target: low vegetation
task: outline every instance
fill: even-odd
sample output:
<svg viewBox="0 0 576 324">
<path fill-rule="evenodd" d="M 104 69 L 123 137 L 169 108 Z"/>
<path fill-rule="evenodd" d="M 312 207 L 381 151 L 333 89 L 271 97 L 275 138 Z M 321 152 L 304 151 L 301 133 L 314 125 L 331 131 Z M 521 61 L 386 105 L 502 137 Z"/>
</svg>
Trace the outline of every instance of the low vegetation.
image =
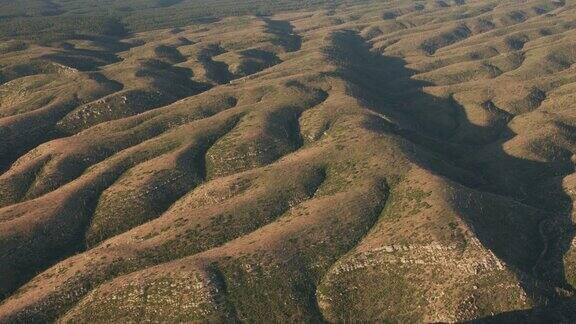
<svg viewBox="0 0 576 324">
<path fill-rule="evenodd" d="M 268 1 L 192 0 L 65 1 L 24 0 L 0 3 L 0 194 L 0 322 L 235 322 L 477 322 L 574 322 L 576 271 L 573 201 L 576 196 L 574 119 L 575 5 L 567 1 L 523 0 Z"/>
</svg>

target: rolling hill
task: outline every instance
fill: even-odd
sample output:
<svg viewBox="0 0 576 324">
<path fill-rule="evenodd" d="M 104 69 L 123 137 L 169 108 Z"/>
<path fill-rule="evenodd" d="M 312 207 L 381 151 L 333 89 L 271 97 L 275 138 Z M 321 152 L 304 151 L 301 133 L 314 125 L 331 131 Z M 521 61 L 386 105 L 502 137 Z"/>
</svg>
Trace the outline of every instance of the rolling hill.
<svg viewBox="0 0 576 324">
<path fill-rule="evenodd" d="M 0 166 L 0 323 L 41 322 L 502 322 L 576 322 L 576 252 L 574 203 L 576 196 L 576 4 L 569 0 L 540 0 L 242 1 L 154 1 L 150 0 L 112 1 L 0 1 Z"/>
</svg>

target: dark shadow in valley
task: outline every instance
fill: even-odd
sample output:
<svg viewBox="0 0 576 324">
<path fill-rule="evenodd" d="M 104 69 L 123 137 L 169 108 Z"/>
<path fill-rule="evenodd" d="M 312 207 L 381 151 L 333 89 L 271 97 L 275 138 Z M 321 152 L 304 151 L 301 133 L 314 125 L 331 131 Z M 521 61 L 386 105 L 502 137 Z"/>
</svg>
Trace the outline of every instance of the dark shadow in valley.
<svg viewBox="0 0 576 324">
<path fill-rule="evenodd" d="M 381 117 L 381 122 L 368 125 L 376 131 L 393 133 L 415 144 L 420 148 L 412 154 L 417 162 L 434 173 L 450 179 L 469 188 L 470 203 L 456 202 L 454 207 L 482 243 L 517 273 L 526 292 L 548 306 L 562 303 L 574 293 L 574 288 L 567 282 L 562 259 L 573 241 L 574 233 L 571 217 L 572 202 L 561 186 L 561 178 L 575 171 L 569 157 L 547 162 L 533 161 L 513 156 L 504 151 L 502 144 L 516 135 L 507 126 L 510 116 L 502 114 L 503 121 L 490 127 L 474 125 L 466 116 L 465 109 L 454 100 L 436 97 L 425 93 L 423 88 L 431 84 L 410 78 L 416 73 L 405 67 L 406 63 L 401 58 L 389 57 L 372 52 L 366 41 L 354 32 L 336 32 L 332 36 L 332 45 L 324 51 L 341 68 L 335 73 L 355 86 L 350 89 Z M 493 201 L 503 205 L 532 211 L 530 216 L 501 212 L 497 207 L 491 206 Z M 515 313 L 509 316 L 533 316 L 555 308 L 548 308 Z M 479 134 L 484 134 L 485 138 L 478 139 Z M 541 192 L 545 186 L 547 194 Z"/>
<path fill-rule="evenodd" d="M 229 72 L 229 67 L 226 63 L 214 60 L 213 57 L 222 54 L 226 52 L 223 48 L 216 44 L 214 44 L 201 51 L 198 56 L 198 60 L 203 66 L 205 70 L 206 76 L 208 79 L 218 84 L 225 84 L 229 82 L 234 78 L 230 71 Z"/>
<path fill-rule="evenodd" d="M 267 18 L 261 19 L 266 23 L 268 32 L 276 36 L 277 38 L 275 42 L 276 44 L 281 46 L 288 52 L 293 52 L 297 51 L 301 49 L 302 42 L 302 38 L 294 32 L 294 28 L 288 21 L 284 21 L 274 20 Z"/>
</svg>

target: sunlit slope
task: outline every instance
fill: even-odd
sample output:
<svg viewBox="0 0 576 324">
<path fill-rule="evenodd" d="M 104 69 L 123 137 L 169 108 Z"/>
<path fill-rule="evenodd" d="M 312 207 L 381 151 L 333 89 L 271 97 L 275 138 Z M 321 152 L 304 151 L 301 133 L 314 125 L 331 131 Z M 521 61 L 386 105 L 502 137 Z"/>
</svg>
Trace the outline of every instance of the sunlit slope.
<svg viewBox="0 0 576 324">
<path fill-rule="evenodd" d="M 567 1 L 455 1 L 390 1 L 264 16 L 233 17 L 179 28 L 157 30 L 123 37 L 82 37 L 49 46 L 17 41 L 2 43 L 0 59 L 0 322 L 39 321 L 76 322 L 177 321 L 363 321 L 432 322 L 536 320 L 575 321 L 576 250 L 573 237 L 574 153 L 576 149 L 574 104 L 576 51 L 575 6 Z"/>
</svg>

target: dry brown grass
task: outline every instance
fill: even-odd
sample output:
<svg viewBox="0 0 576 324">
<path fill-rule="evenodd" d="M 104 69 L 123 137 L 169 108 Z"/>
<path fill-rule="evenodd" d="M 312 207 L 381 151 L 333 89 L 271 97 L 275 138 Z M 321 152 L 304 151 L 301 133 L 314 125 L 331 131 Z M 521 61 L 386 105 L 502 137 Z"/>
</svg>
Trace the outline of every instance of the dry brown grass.
<svg viewBox="0 0 576 324">
<path fill-rule="evenodd" d="M 0 322 L 25 321 L 91 322 L 158 321 L 360 321 L 433 322 L 537 320 L 574 321 L 575 251 L 573 237 L 574 158 L 576 117 L 573 112 L 576 52 L 574 45 L 575 5 L 558 1 L 418 1 L 397 0 L 264 17 L 236 17 L 190 27 L 139 33 L 122 40 L 72 40 L 64 47 L 21 46 L 0 52 L 0 299 Z"/>
</svg>

